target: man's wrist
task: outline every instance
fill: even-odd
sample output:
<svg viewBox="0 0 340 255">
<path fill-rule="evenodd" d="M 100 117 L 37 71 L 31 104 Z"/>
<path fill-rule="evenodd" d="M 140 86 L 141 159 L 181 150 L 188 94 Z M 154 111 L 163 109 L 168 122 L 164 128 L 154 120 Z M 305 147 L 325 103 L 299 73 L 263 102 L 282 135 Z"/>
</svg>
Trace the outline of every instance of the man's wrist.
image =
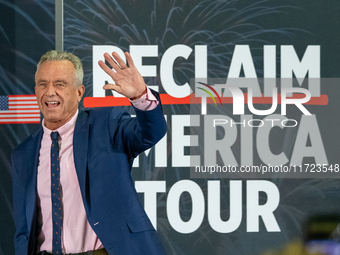
<svg viewBox="0 0 340 255">
<path fill-rule="evenodd" d="M 159 102 L 158 100 L 148 87 L 146 87 L 146 94 L 144 94 L 138 99 L 134 100 L 130 100 L 131 104 L 137 109 L 143 111 L 147 111 L 152 110 L 158 106 Z"/>
<path fill-rule="evenodd" d="M 136 100 L 140 98 L 144 95 L 147 94 L 147 86 L 145 86 L 145 88 L 142 94 L 138 96 L 131 98 L 129 99 L 132 100 Z"/>
</svg>

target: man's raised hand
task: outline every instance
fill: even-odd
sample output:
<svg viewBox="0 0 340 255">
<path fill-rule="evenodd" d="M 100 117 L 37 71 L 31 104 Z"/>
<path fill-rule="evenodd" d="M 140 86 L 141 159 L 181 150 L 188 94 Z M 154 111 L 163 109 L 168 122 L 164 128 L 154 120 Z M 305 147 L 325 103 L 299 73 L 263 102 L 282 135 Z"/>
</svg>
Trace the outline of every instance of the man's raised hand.
<svg viewBox="0 0 340 255">
<path fill-rule="evenodd" d="M 146 86 L 143 78 L 140 74 L 135 66 L 133 61 L 129 52 L 125 52 L 125 56 L 127 60 L 128 66 L 120 57 L 117 52 L 113 52 L 111 57 L 107 52 L 104 55 L 105 60 L 111 65 L 112 69 L 101 60 L 98 63 L 101 68 L 114 80 L 115 84 L 112 83 L 104 85 L 103 89 L 109 90 L 114 90 L 130 99 L 134 100 L 139 98 L 143 95 L 146 90 Z"/>
</svg>

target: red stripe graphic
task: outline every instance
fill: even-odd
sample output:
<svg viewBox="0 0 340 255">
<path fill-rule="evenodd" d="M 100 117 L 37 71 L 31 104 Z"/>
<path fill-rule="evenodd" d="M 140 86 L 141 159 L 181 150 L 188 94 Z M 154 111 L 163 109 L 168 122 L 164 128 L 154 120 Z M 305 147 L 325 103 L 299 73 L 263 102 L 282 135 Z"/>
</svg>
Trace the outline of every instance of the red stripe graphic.
<svg viewBox="0 0 340 255">
<path fill-rule="evenodd" d="M 129 106 L 130 102 L 127 98 L 123 97 L 106 96 L 101 98 L 89 97 L 85 97 L 83 101 L 84 107 L 89 108 L 99 107 L 118 106 Z M 167 94 L 160 94 L 161 100 L 163 105 L 191 104 L 201 104 L 201 97 L 196 97 L 193 93 L 189 96 L 182 98 L 176 98 L 171 96 Z M 320 95 L 320 97 L 312 97 L 305 105 L 328 105 L 328 95 Z M 272 97 L 253 97 L 253 104 L 272 104 Z M 222 104 L 232 104 L 233 102 L 232 97 L 221 97 Z M 300 99 L 306 96 L 302 94 L 296 94 L 292 97 L 288 97 L 288 99 Z M 211 98 L 207 97 L 207 103 L 212 104 L 214 103 Z M 278 93 L 278 104 L 281 104 L 281 97 Z M 247 103 L 247 93 L 244 93 L 245 99 L 245 103 Z"/>
</svg>

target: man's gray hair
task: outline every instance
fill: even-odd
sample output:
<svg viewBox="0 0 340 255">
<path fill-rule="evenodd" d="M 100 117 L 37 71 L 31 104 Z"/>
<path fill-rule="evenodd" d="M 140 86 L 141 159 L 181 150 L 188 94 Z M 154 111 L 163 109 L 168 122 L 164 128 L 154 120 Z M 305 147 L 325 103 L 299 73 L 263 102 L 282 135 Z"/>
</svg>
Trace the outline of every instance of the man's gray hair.
<svg viewBox="0 0 340 255">
<path fill-rule="evenodd" d="M 67 60 L 71 62 L 74 66 L 75 70 L 75 78 L 74 76 L 75 83 L 75 87 L 77 87 L 83 84 L 83 79 L 84 75 L 83 68 L 81 61 L 78 57 L 71 53 L 66 52 L 62 51 L 51 50 L 44 54 L 37 65 L 37 70 L 39 69 L 42 64 L 46 61 L 56 61 Z"/>
</svg>

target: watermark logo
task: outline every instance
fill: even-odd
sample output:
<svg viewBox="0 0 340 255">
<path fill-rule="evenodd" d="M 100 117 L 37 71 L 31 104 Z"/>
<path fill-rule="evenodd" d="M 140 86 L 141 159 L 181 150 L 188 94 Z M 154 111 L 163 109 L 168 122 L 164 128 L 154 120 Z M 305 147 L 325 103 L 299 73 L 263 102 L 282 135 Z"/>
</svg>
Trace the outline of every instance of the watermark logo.
<svg viewBox="0 0 340 255">
<path fill-rule="evenodd" d="M 217 97 L 221 105 L 222 105 L 222 102 L 220 97 L 215 89 L 211 86 L 205 83 L 201 82 L 197 82 L 197 83 L 205 86 L 211 90 Z M 211 97 L 215 104 L 216 105 L 217 105 L 216 101 L 213 95 L 206 89 L 199 87 L 195 87 L 197 88 L 204 91 L 205 92 Z"/>
<path fill-rule="evenodd" d="M 194 84 L 200 84 L 206 88 L 196 86 L 195 96 L 201 98 L 201 115 L 207 115 L 207 100 L 208 94 L 216 106 L 217 104 L 216 100 L 213 94 L 214 93 L 222 107 L 224 102 L 233 104 L 233 115 L 245 115 L 245 105 L 247 105 L 249 111 L 253 114 L 262 116 L 274 114 L 280 104 L 281 106 L 281 115 L 286 115 L 286 111 L 287 105 L 294 105 L 305 115 L 312 115 L 303 104 L 308 104 L 312 97 L 311 92 L 307 89 L 299 87 L 280 87 L 280 94 L 278 87 L 266 88 L 271 92 L 269 96 L 262 93 L 259 87 L 253 86 L 250 84 L 254 84 L 253 79 L 242 79 L 244 80 L 233 79 L 236 85 L 232 84 L 228 81 L 226 84 L 217 83 L 213 85 L 209 85 L 204 82 L 197 82 Z M 264 109 L 259 109 L 255 107 L 255 104 L 269 105 L 271 107 Z"/>
</svg>

